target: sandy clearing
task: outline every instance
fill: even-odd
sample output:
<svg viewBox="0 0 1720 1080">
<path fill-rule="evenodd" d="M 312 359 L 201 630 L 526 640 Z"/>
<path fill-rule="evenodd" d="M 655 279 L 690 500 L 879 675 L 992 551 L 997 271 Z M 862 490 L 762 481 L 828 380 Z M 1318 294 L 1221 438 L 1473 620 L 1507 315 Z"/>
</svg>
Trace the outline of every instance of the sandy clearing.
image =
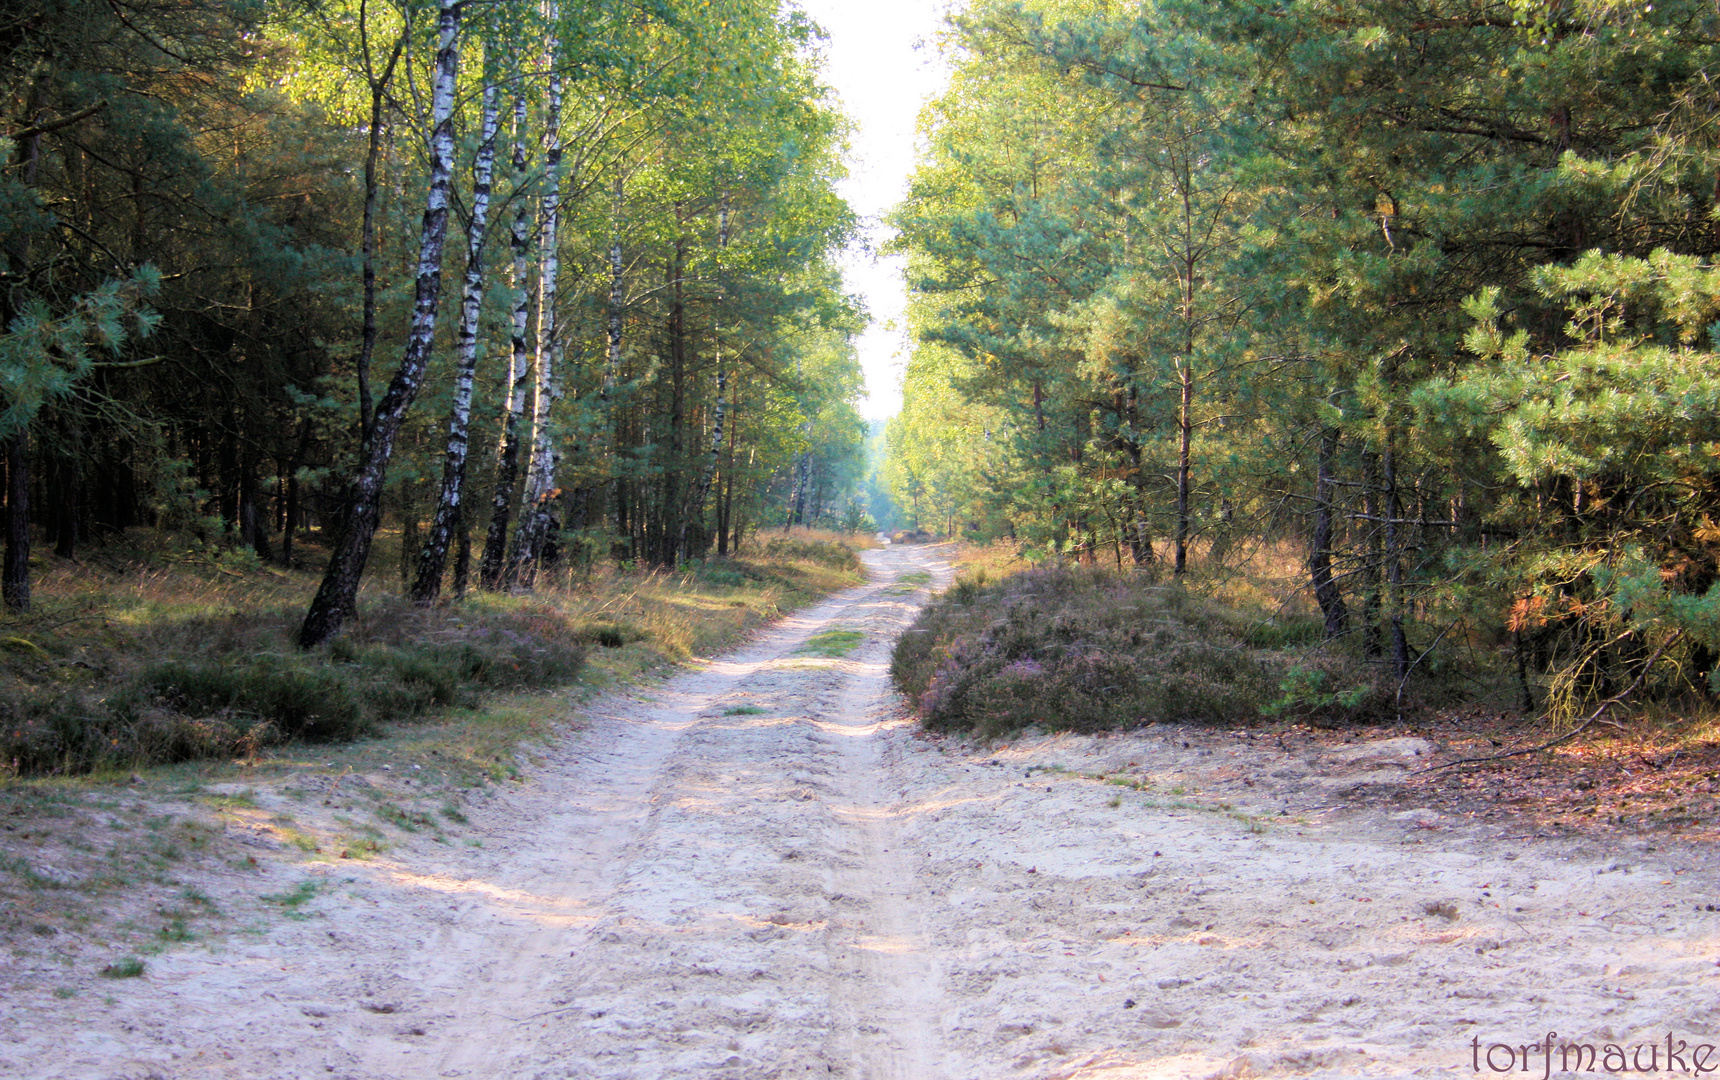
<svg viewBox="0 0 1720 1080">
<path fill-rule="evenodd" d="M 1471 1039 L 1521 1048 L 1551 1029 L 1597 1045 L 1657 1042 L 1719 1043 L 1720 926 L 1712 859 L 1697 848 L 1607 850 L 1529 838 L 1367 798 L 1424 762 L 1428 748 L 1412 739 L 1310 752 L 1263 739 L 1165 729 L 1106 739 L 1046 736 L 991 750 L 924 738 L 902 718 L 885 679 L 888 644 L 925 595 L 890 585 L 909 570 L 950 576 L 934 549 L 894 548 L 866 554 L 875 580 L 787 620 L 748 647 L 629 700 L 609 699 L 531 767 L 531 783 L 471 812 L 484 849 L 419 845 L 377 862 L 274 866 L 269 888 L 308 878 L 320 887 L 303 920 L 154 958 L 146 978 L 111 983 L 112 1006 L 53 1000 L 41 986 L 13 982 L 0 1026 L 0 1076 L 43 1077 L 655 1078 L 1079 1078 L 1473 1075 Z M 809 637 L 834 627 L 865 632 L 859 649 L 836 661 L 798 651 Z"/>
</svg>

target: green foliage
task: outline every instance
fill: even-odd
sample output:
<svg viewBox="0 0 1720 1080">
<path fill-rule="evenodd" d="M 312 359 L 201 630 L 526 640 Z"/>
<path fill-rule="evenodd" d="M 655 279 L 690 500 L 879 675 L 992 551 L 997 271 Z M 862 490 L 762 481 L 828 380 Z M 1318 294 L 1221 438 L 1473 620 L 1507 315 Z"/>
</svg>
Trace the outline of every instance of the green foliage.
<svg viewBox="0 0 1720 1080">
<path fill-rule="evenodd" d="M 1351 718 L 1380 714 L 1379 686 L 1363 683 L 1343 689 L 1329 688 L 1330 672 L 1318 668 L 1298 665 L 1289 669 L 1279 681 L 1280 696 L 1262 707 L 1261 711 L 1266 717 L 1310 720 L 1329 724 Z"/>
<path fill-rule="evenodd" d="M 158 291 L 161 277 L 153 267 L 143 266 L 127 280 L 107 280 L 91 292 L 73 300 L 69 310 L 56 316 L 45 299 L 32 298 L 0 334 L 0 400 L 5 404 L 0 416 L 0 439 L 29 426 L 49 401 L 67 396 L 102 362 L 96 359 L 97 354 L 116 355 L 128 340 L 144 340 L 160 322 L 160 315 L 141 306 L 144 300 Z"/>
<path fill-rule="evenodd" d="M 1452 626 L 1522 680 L 1520 699 L 1570 715 L 1625 686 L 1660 695 L 1705 685 L 1720 664 L 1712 596 L 1720 578 L 1720 394 L 1709 375 L 1720 352 L 1712 78 L 1720 59 L 1712 11 L 1690 0 L 1655 5 L 1511 3 L 1486 16 L 1467 3 L 1258 4 L 1180 0 L 1140 7 L 976 0 L 953 22 L 951 89 L 926 111 L 927 150 L 897 218 L 916 291 L 904 411 L 891 426 L 888 464 L 897 503 L 1078 560 L 1154 561 L 1185 546 L 1216 570 L 1249 534 L 1301 543 L 1320 618 L 1256 623 L 1251 643 L 1270 649 L 1330 636 L 1401 680 L 1435 673 Z M 1276 697 L 1289 710 L 1347 714 L 1354 681 L 1311 668 Z"/>
</svg>

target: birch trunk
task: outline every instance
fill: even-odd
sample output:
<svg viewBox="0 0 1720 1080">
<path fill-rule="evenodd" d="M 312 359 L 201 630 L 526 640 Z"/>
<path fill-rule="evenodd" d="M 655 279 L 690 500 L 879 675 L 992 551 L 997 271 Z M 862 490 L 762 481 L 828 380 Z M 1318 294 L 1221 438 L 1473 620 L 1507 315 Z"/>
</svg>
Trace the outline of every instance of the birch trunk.
<svg viewBox="0 0 1720 1080">
<path fill-rule="evenodd" d="M 512 516 L 513 492 L 518 477 L 519 433 L 531 371 L 526 342 L 530 301 L 527 283 L 532 208 L 529 200 L 520 197 L 512 225 L 511 242 L 515 304 L 512 316 L 511 346 L 507 404 L 497 451 L 491 514 L 480 566 L 480 584 L 487 590 L 501 589 L 506 583 L 506 539 Z M 514 166 L 516 198 L 525 185 L 529 159 L 527 153 L 527 104 L 523 94 L 515 101 Z"/>
<path fill-rule="evenodd" d="M 438 19 L 438 49 L 432 98 L 431 169 L 429 189 L 422 221 L 413 316 L 403 359 L 375 411 L 369 443 L 364 449 L 358 473 L 353 482 L 351 508 L 337 536 L 325 576 L 301 627 L 297 643 L 306 649 L 321 645 L 337 634 L 356 604 L 356 593 L 380 519 L 381 495 L 396 435 L 420 387 L 432 346 L 441 292 L 441 260 L 447 232 L 453 153 L 452 113 L 456 87 L 461 0 L 440 0 Z"/>
<path fill-rule="evenodd" d="M 695 519 L 704 524 L 704 506 L 719 462 L 723 444 L 726 404 L 727 372 L 723 362 L 721 308 L 723 297 L 719 284 L 716 301 L 717 310 L 713 318 L 713 355 L 716 372 L 716 392 L 712 418 L 710 445 L 702 474 L 688 501 L 688 512 L 683 516 L 678 543 L 678 558 L 688 558 L 691 554 L 687 549 L 687 531 L 689 523 Z M 728 248 L 730 220 L 726 196 L 719 207 L 718 224 L 718 258 Z"/>
<path fill-rule="evenodd" d="M 623 181 L 617 177 L 614 190 L 614 232 L 609 252 L 611 280 L 608 302 L 608 323 L 607 360 L 600 391 L 602 402 L 608 403 L 617 379 L 622 357 L 625 302 L 625 287 L 623 249 L 620 227 L 620 217 L 623 199 Z"/>
<path fill-rule="evenodd" d="M 414 603 L 427 607 L 438 599 L 450 542 L 462 523 L 472 397 L 478 349 L 478 334 L 484 283 L 483 253 L 491 192 L 498 123 L 499 88 L 488 79 L 482 91 L 482 116 L 481 139 L 473 166 L 473 209 L 467 236 L 467 258 L 463 287 L 461 320 L 456 339 L 457 368 L 444 465 L 444 472 L 438 504 L 419 562 L 418 573 L 411 592 Z"/>
<path fill-rule="evenodd" d="M 515 584 L 530 589 L 545 557 L 553 530 L 552 507 L 558 493 L 555 472 L 556 456 L 550 430 L 558 347 L 556 312 L 559 259 L 558 241 L 562 150 L 559 131 L 563 84 L 556 66 L 557 41 L 552 37 L 548 46 L 549 78 L 546 93 L 546 164 L 540 240 L 540 270 L 538 308 L 539 333 L 537 337 L 532 402 L 532 447 L 513 559 Z M 558 6 L 554 1 L 547 5 L 552 22 L 559 16 Z"/>
</svg>

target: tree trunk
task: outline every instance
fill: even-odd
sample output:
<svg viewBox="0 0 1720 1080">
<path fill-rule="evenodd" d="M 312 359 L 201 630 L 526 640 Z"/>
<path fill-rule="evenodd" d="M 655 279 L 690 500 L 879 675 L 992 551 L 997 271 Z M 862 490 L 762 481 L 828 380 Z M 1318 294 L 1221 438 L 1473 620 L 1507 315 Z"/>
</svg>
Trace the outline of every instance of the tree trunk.
<svg viewBox="0 0 1720 1080">
<path fill-rule="evenodd" d="M 446 238 L 453 155 L 452 113 L 456 86 L 461 0 L 441 0 L 438 18 L 439 44 L 432 98 L 431 177 L 422 224 L 412 324 L 402 362 L 374 413 L 371 440 L 361 456 L 361 466 L 352 484 L 351 508 L 335 541 L 328 568 L 298 635 L 299 646 L 309 649 L 322 644 L 337 634 L 355 607 L 359 583 L 380 518 L 382 490 L 396 435 L 419 389 L 432 346 L 441 290 L 441 259 Z"/>
<path fill-rule="evenodd" d="M 623 341 L 625 302 L 624 254 L 620 229 L 620 218 L 624 194 L 623 182 L 618 176 L 614 189 L 613 234 L 609 251 L 610 279 L 607 314 L 607 358 L 600 390 L 600 397 L 604 405 L 608 405 L 621 365 Z"/>
<path fill-rule="evenodd" d="M 453 575 L 452 590 L 456 600 L 463 599 L 468 592 L 472 553 L 470 522 L 463 514 L 459 523 L 457 536 L 458 542 Z"/>
<path fill-rule="evenodd" d="M 56 558 L 74 559 L 80 538 L 81 469 L 79 460 L 83 455 L 85 441 L 79 424 L 72 418 L 59 424 L 59 452 L 51 457 L 51 465 L 47 471 L 51 480 L 43 493 L 49 497 L 49 509 L 46 515 Z"/>
<path fill-rule="evenodd" d="M 242 449 L 239 471 L 238 510 L 241 545 L 250 547 L 263 561 L 272 561 L 272 552 L 269 540 L 269 517 L 260 506 L 261 496 L 259 477 L 260 464 L 255 450 L 247 446 Z"/>
<path fill-rule="evenodd" d="M 28 427 L 20 427 L 6 442 L 7 477 L 6 538 L 3 566 L 0 570 L 0 593 L 6 607 L 15 611 L 27 611 L 31 605 L 29 509 L 30 453 Z"/>
<path fill-rule="evenodd" d="M 498 442 L 491 514 L 481 561 L 480 582 L 484 589 L 495 590 L 505 587 L 507 575 L 506 542 L 512 511 L 514 488 L 518 477 L 519 433 L 531 371 L 526 338 L 529 322 L 530 297 L 527 282 L 532 207 L 522 193 L 529 161 L 526 149 L 527 103 L 523 96 L 516 99 L 513 165 L 517 203 L 511 234 L 515 306 L 513 311 L 507 405 Z"/>
<path fill-rule="evenodd" d="M 1380 582 L 1383 557 L 1380 549 L 1378 453 L 1369 449 L 1363 455 L 1363 502 L 1365 537 L 1363 544 L 1363 571 L 1364 595 L 1362 612 L 1363 624 L 1363 655 L 1370 659 L 1380 657 L 1381 643 L 1379 619 L 1382 602 Z"/>
<path fill-rule="evenodd" d="M 300 424 L 297 444 L 292 458 L 287 464 L 286 493 L 280 561 L 283 566 L 291 568 L 293 563 L 293 547 L 300 514 L 300 483 L 297 476 L 297 471 L 308 453 L 312 429 L 310 419 L 304 419 Z"/>
<path fill-rule="evenodd" d="M 719 486 L 717 540 L 719 556 L 726 556 L 735 548 L 731 543 L 731 525 L 733 521 L 733 501 L 735 484 L 734 467 L 740 415 L 739 391 L 737 389 L 733 420 L 728 426 L 728 442 L 725 462 Z"/>
<path fill-rule="evenodd" d="M 678 543 L 685 514 L 684 470 L 685 380 L 688 363 L 688 336 L 685 290 L 685 275 L 688 243 L 685 236 L 678 234 L 675 240 L 672 259 L 668 327 L 669 448 L 662 479 L 659 527 L 652 542 L 650 557 L 654 564 L 673 567 L 679 556 Z M 684 208 L 676 205 L 676 222 L 678 230 L 684 226 Z"/>
<path fill-rule="evenodd" d="M 434 603 L 439 595 L 450 542 L 464 519 L 464 490 L 469 447 L 470 417 L 478 349 L 478 336 L 484 280 L 483 256 L 497 134 L 499 90 L 492 79 L 487 79 L 482 92 L 482 134 L 473 169 L 474 191 L 472 214 L 467 237 L 467 255 L 463 289 L 461 320 L 456 339 L 457 366 L 455 387 L 449 422 L 442 483 L 437 507 L 419 563 L 418 574 L 410 592 L 414 603 L 424 607 Z"/>
<path fill-rule="evenodd" d="M 1404 625 L 1404 588 L 1400 528 L 1401 506 L 1396 479 L 1395 444 L 1394 434 L 1389 428 L 1386 435 L 1386 445 L 1382 458 L 1382 475 L 1385 491 L 1385 550 L 1387 585 L 1387 600 L 1394 676 L 1400 680 L 1406 678 L 1410 669 L 1410 659 Z"/>
<path fill-rule="evenodd" d="M 1309 562 L 1313 592 L 1324 617 L 1324 633 L 1327 641 L 1341 637 L 1347 631 L 1347 609 L 1338 583 L 1333 579 L 1331 549 L 1334 525 L 1333 488 L 1333 473 L 1341 435 L 1340 429 L 1322 428 L 1317 465 L 1315 492 L 1315 515 Z"/>
<path fill-rule="evenodd" d="M 521 508 L 521 521 L 515 537 L 514 578 L 517 584 L 530 589 L 546 556 L 555 527 L 552 512 L 556 494 L 556 454 L 550 428 L 559 344 L 557 333 L 557 281 L 560 266 L 558 241 L 560 204 L 562 79 L 557 67 L 557 42 L 552 36 L 547 47 L 550 72 L 546 92 L 546 162 L 542 208 L 538 318 L 539 327 L 534 368 L 531 453 Z M 558 15 L 558 4 L 553 0 L 547 5 L 552 22 Z"/>
<path fill-rule="evenodd" d="M 713 358 L 716 370 L 716 393 L 712 417 L 710 444 L 702 474 L 688 500 L 688 511 L 683 517 L 678 543 L 679 557 L 688 557 L 686 539 L 688 524 L 694 519 L 704 523 L 704 505 L 719 463 L 723 444 L 727 385 L 727 372 L 723 362 L 720 309 L 723 299 L 720 284 L 715 298 L 719 309 L 713 319 Z M 729 213 L 726 195 L 721 202 L 718 218 L 718 257 L 727 250 L 729 240 Z"/>
<path fill-rule="evenodd" d="M 387 89 L 406 43 L 410 28 L 403 28 L 401 36 L 395 43 L 383 72 L 379 76 L 369 66 L 368 30 L 361 13 L 360 26 L 367 65 L 366 75 L 371 97 L 364 182 L 364 199 L 361 234 L 362 282 L 362 320 L 360 352 L 356 363 L 361 456 L 368 453 L 373 421 L 370 375 L 378 333 L 377 323 L 376 222 L 379 187 L 378 170 Z"/>
<path fill-rule="evenodd" d="M 810 477 L 810 465 L 811 455 L 810 451 L 804 451 L 798 457 L 795 467 L 795 474 L 789 509 L 784 528 L 785 536 L 794 526 L 802 524 L 808 481 Z"/>
<path fill-rule="evenodd" d="M 0 599 L 11 611 L 28 611 L 31 606 L 29 504 L 30 471 L 30 444 L 28 422 L 23 422 L 5 441 L 7 468 L 7 500 L 5 552 L 0 564 Z M 40 152 L 41 134 L 14 141 L 12 162 L 26 187 L 34 187 Z M 10 274 L 19 283 L 26 281 L 30 266 L 29 232 L 16 227 L 4 241 Z M 22 306 L 17 291 L 22 284 L 0 288 L 0 333 L 8 331 Z M 41 88 L 46 77 L 45 70 L 32 84 L 24 117 L 34 121 L 40 108 Z"/>
</svg>

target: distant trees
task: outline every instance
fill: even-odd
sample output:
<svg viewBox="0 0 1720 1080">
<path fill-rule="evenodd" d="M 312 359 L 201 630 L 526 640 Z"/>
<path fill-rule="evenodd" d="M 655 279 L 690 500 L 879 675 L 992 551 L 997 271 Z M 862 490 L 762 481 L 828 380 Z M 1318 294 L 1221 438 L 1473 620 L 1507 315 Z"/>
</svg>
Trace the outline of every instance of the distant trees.
<svg viewBox="0 0 1720 1080">
<path fill-rule="evenodd" d="M 956 18 L 956 79 L 928 112 L 929 152 L 897 217 L 919 290 L 905 410 L 890 434 L 898 504 L 957 505 L 986 531 L 1090 559 L 1104 546 L 1152 560 L 1156 539 L 1180 571 L 1191 541 L 1221 552 L 1238 519 L 1305 540 L 1309 589 L 1328 631 L 1404 675 L 1449 625 L 1515 650 L 1536 689 L 1569 707 L 1629 684 L 1652 659 L 1666 687 L 1712 672 L 1720 652 L 1720 622 L 1709 621 L 1720 539 L 1707 529 L 1720 469 L 1700 448 L 1720 437 L 1720 412 L 1698 380 L 1720 342 L 1710 340 L 1717 179 L 1712 112 L 1720 20 L 1711 5 L 1487 2 L 1235 4 L 1168 0 L 1148 5 L 977 2 Z M 961 465 L 940 467 L 938 447 L 967 428 Z"/>
</svg>

